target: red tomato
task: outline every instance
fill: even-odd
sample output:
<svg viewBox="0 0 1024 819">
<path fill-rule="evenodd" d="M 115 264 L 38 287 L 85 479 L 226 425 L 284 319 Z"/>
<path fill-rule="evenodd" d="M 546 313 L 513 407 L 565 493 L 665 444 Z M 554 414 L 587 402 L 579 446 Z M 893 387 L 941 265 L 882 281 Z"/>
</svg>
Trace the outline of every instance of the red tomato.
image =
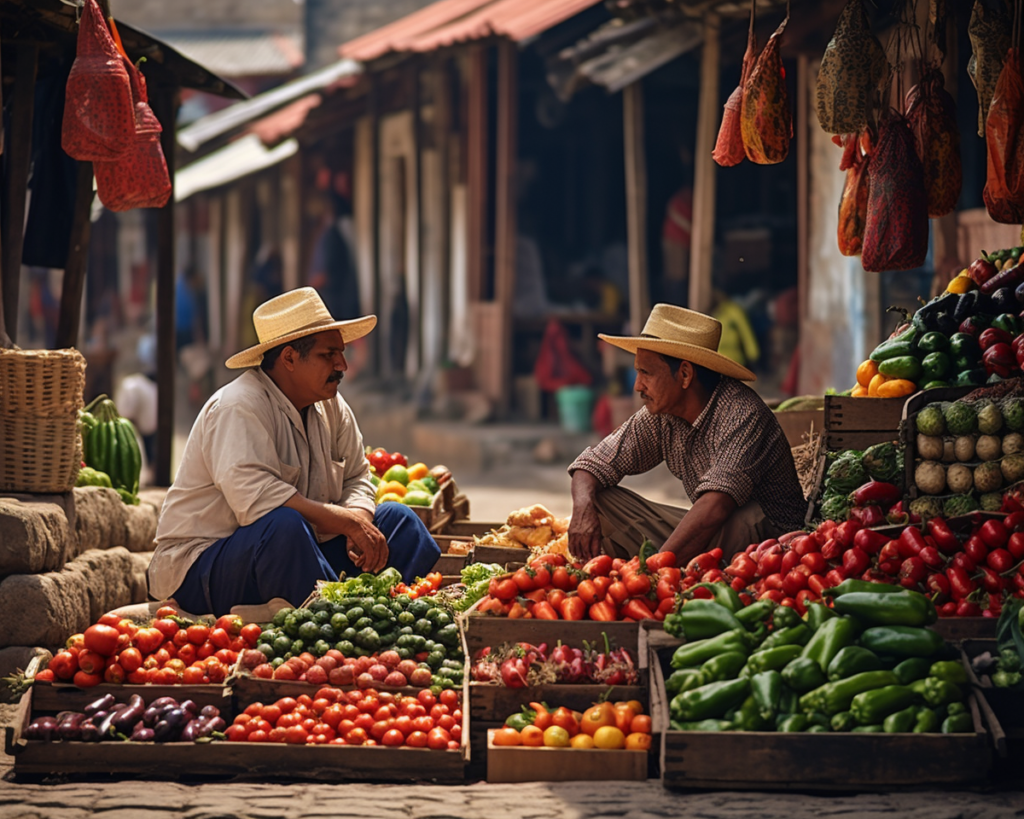
<svg viewBox="0 0 1024 819">
<path fill-rule="evenodd" d="M 208 626 L 196 624 L 188 627 L 187 630 L 188 641 L 195 645 L 200 645 L 206 642 L 209 638 L 211 634 L 211 630 Z"/>
<path fill-rule="evenodd" d="M 74 655 L 67 651 L 59 651 L 51 660 L 48 666 L 54 673 L 57 678 L 64 680 L 69 680 L 73 678 L 79 667 L 78 659 Z"/>
<path fill-rule="evenodd" d="M 102 655 L 90 650 L 84 650 L 78 656 L 78 666 L 82 672 L 90 675 L 95 674 L 101 674 L 105 666 L 105 659 Z"/>
<path fill-rule="evenodd" d="M 160 631 L 166 639 L 170 640 L 179 629 L 178 624 L 171 620 L 167 619 L 158 619 L 153 621 L 152 627 Z"/>
<path fill-rule="evenodd" d="M 428 747 L 435 750 L 439 750 L 446 749 L 451 739 L 449 732 L 442 728 L 434 728 L 428 734 Z"/>
<path fill-rule="evenodd" d="M 47 668 L 37 672 L 34 677 L 35 682 L 47 682 L 51 683 L 56 681 L 56 676 L 52 670 Z"/>
<path fill-rule="evenodd" d="M 227 631 L 221 628 L 214 628 L 209 635 L 210 642 L 219 649 L 226 649 L 230 644 L 231 638 Z M 204 642 L 201 639 L 199 643 Z"/>
<path fill-rule="evenodd" d="M 406 739 L 406 746 L 420 748 L 428 746 L 428 734 L 422 731 L 417 730 L 408 735 Z"/>
<path fill-rule="evenodd" d="M 181 680 L 183 684 L 202 684 L 205 677 L 205 671 L 203 668 L 195 666 L 191 666 L 186 668 L 182 675 Z"/>
<path fill-rule="evenodd" d="M 255 647 L 262 632 L 261 627 L 256 623 L 249 623 L 242 627 L 240 631 L 240 635 L 250 647 Z"/>
<path fill-rule="evenodd" d="M 418 702 L 426 708 L 431 708 L 436 703 L 436 699 L 433 693 L 428 689 L 424 689 L 418 692 L 417 697 Z"/>
<path fill-rule="evenodd" d="M 405 744 L 405 736 L 400 730 L 392 729 L 386 732 L 381 740 L 383 745 L 391 747 L 396 747 Z"/>
<path fill-rule="evenodd" d="M 458 693 L 453 689 L 443 689 L 438 697 L 439 702 L 444 705 L 453 710 L 460 706 L 460 698 Z"/>
<path fill-rule="evenodd" d="M 293 725 L 286 730 L 285 741 L 289 744 L 305 744 L 308 734 L 307 730 L 300 725 Z"/>
<path fill-rule="evenodd" d="M 182 660 L 186 665 L 190 665 L 198 659 L 198 653 L 196 647 L 190 643 L 187 643 L 180 647 L 177 652 L 177 658 Z"/>
<path fill-rule="evenodd" d="M 346 734 L 344 736 L 345 743 L 348 745 L 362 745 L 366 743 L 368 739 L 366 731 L 363 728 L 357 727 L 351 730 Z"/>
<path fill-rule="evenodd" d="M 122 666 L 115 662 L 107 667 L 104 672 L 104 681 L 111 684 L 120 685 L 125 683 L 126 674 Z"/>
<path fill-rule="evenodd" d="M 114 654 L 117 649 L 118 640 L 121 634 L 116 627 L 99 623 L 88 628 L 84 633 L 84 644 L 86 649 L 106 657 Z"/>
<path fill-rule="evenodd" d="M 244 725 L 233 724 L 226 729 L 225 734 L 228 741 L 245 741 L 247 737 L 246 731 Z"/>
</svg>

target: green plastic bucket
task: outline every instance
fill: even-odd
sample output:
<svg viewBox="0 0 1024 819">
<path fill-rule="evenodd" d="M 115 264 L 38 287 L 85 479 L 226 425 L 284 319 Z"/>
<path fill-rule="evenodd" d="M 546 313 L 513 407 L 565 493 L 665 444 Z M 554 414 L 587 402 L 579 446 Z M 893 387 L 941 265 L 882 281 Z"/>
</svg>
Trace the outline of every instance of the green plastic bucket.
<svg viewBox="0 0 1024 819">
<path fill-rule="evenodd" d="M 559 389 L 555 392 L 561 426 L 566 432 L 584 433 L 591 431 L 591 414 L 594 397 L 594 392 L 591 388 L 583 386 L 566 386 Z"/>
</svg>

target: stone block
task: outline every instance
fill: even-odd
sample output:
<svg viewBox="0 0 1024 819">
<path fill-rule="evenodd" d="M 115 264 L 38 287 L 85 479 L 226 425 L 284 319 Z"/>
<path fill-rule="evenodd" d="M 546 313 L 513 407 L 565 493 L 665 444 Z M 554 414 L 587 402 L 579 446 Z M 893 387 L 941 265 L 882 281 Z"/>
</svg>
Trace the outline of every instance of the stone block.
<svg viewBox="0 0 1024 819">
<path fill-rule="evenodd" d="M 0 575 L 40 573 L 60 569 L 73 551 L 72 536 L 64 509 L 55 503 L 44 502 L 36 503 L 12 499 L 0 499 Z"/>
<path fill-rule="evenodd" d="M 74 490 L 76 515 L 77 553 L 81 554 L 92 549 L 105 549 L 126 544 L 127 538 L 127 507 L 114 489 L 95 487 L 79 487 Z"/>
<path fill-rule="evenodd" d="M 125 535 L 123 543 L 111 543 L 110 546 L 122 545 L 131 552 L 151 552 L 154 548 L 154 542 L 159 511 L 154 505 L 141 501 L 138 506 L 126 506 Z"/>
<path fill-rule="evenodd" d="M 105 550 L 89 550 L 67 564 L 62 570 L 43 574 L 22 574 L 6 577 L 0 585 L 0 648 L 15 645 L 39 645 L 51 647 L 61 646 L 69 635 L 85 629 L 105 612 L 131 602 L 135 583 L 132 556 L 123 546 Z"/>
<path fill-rule="evenodd" d="M 131 553 L 132 567 L 131 590 L 131 604 L 144 603 L 149 600 L 147 570 L 154 554 L 151 550 L 146 552 L 135 552 Z"/>
</svg>

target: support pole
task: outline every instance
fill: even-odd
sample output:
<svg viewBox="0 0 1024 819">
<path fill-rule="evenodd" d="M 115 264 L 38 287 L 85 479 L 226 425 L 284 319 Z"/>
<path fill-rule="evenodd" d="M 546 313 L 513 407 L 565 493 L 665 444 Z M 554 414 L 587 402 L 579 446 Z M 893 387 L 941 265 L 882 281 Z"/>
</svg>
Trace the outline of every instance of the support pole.
<svg viewBox="0 0 1024 819">
<path fill-rule="evenodd" d="M 513 339 L 512 308 L 515 287 L 517 216 L 516 175 L 518 112 L 518 47 L 514 42 L 504 41 L 498 45 L 498 62 L 496 158 L 495 299 L 502 322 L 500 365 L 501 369 L 499 407 L 503 409 L 510 407 L 512 371 L 512 343 Z"/>
<path fill-rule="evenodd" d="M 91 162 L 78 162 L 75 200 L 67 261 L 65 265 L 56 339 L 56 348 L 66 348 L 78 346 L 85 279 L 87 269 L 88 251 L 91 229 L 91 211 L 93 199 L 93 167 Z"/>
<path fill-rule="evenodd" d="M 644 146 L 644 102 L 642 80 L 638 80 L 623 89 L 623 114 L 628 248 L 629 302 L 630 331 L 633 335 L 639 333 L 650 310 L 647 249 L 647 187 L 646 160 Z"/>
<path fill-rule="evenodd" d="M 720 54 L 719 43 L 719 16 L 709 11 L 704 19 L 704 40 L 701 62 L 699 99 L 696 134 L 692 240 L 691 245 L 689 291 L 688 305 L 691 309 L 706 313 L 710 311 L 712 303 L 712 269 L 715 227 L 715 165 L 712 154 L 716 138 L 720 106 L 719 97 Z"/>
<path fill-rule="evenodd" d="M 796 144 L 797 176 L 797 256 L 798 336 L 802 330 L 803 320 L 807 312 L 809 275 L 809 153 L 808 149 L 809 137 L 809 111 L 810 75 L 807 55 L 801 52 L 797 59 L 797 70 L 796 85 L 797 89 Z"/>
<path fill-rule="evenodd" d="M 468 296 L 470 302 L 482 301 L 486 293 L 485 280 L 488 233 L 486 217 L 488 210 L 488 164 L 487 81 L 488 77 L 486 51 L 482 45 L 474 45 L 469 48 L 467 75 L 467 245 Z"/>
</svg>

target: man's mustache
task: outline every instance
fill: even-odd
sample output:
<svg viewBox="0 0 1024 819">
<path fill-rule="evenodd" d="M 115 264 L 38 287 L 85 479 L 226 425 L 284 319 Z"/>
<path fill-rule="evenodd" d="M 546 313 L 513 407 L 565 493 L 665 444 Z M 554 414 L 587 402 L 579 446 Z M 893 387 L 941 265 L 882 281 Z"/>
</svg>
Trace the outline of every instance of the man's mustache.
<svg viewBox="0 0 1024 819">
<path fill-rule="evenodd" d="M 344 376 L 344 372 L 338 371 L 327 378 L 328 383 L 335 383 L 340 382 Z"/>
</svg>

